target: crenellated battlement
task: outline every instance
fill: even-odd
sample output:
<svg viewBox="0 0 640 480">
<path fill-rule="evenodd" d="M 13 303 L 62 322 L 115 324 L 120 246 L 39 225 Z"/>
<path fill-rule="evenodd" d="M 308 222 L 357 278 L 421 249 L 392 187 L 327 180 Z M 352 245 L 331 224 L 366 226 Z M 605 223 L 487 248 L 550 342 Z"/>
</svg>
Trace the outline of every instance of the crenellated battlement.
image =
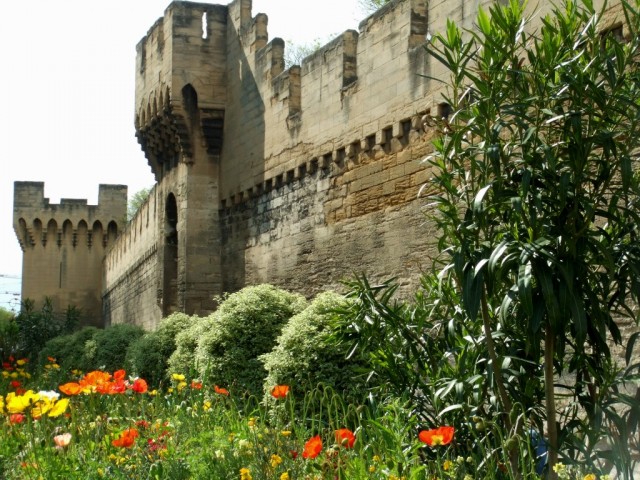
<svg viewBox="0 0 640 480">
<path fill-rule="evenodd" d="M 312 172 L 315 164 L 332 166 L 332 175 L 341 175 L 344 157 L 352 157 L 361 150 L 388 149 L 392 139 L 408 135 L 406 124 L 419 129 L 417 118 L 437 109 L 439 96 L 428 77 L 437 75 L 425 53 L 424 46 L 428 29 L 429 8 L 427 0 L 394 0 L 359 24 L 359 31 L 347 30 L 296 65 L 284 70 L 284 42 L 277 38 L 267 43 L 266 18 L 259 14 L 250 21 L 244 16 L 230 13 L 229 26 L 233 29 L 228 38 L 227 105 L 225 112 L 225 137 L 221 163 L 220 202 L 228 206 L 289 179 L 300 177 L 299 172 Z M 250 2 L 245 0 L 229 6 L 230 12 L 241 3 L 245 12 Z"/>
<path fill-rule="evenodd" d="M 114 242 L 122 225 L 126 221 L 127 187 L 120 185 L 100 185 L 98 205 L 88 205 L 87 199 L 76 199 L 62 198 L 59 204 L 52 204 L 44 195 L 44 182 L 14 182 L 14 228 L 23 252 L 30 248 L 68 245 L 88 248 L 99 245 L 106 247 Z"/>
<path fill-rule="evenodd" d="M 62 311 L 72 304 L 81 310 L 85 324 L 102 325 L 101 305 L 102 265 L 106 253 L 115 243 L 121 228 L 126 221 L 127 197 L 127 187 L 122 185 L 99 185 L 98 205 L 89 205 L 86 199 L 62 198 L 59 204 L 53 204 L 44 195 L 44 182 L 14 182 L 13 227 L 23 252 L 22 296 L 40 304 L 47 298 L 51 299 L 55 311 Z"/>
</svg>

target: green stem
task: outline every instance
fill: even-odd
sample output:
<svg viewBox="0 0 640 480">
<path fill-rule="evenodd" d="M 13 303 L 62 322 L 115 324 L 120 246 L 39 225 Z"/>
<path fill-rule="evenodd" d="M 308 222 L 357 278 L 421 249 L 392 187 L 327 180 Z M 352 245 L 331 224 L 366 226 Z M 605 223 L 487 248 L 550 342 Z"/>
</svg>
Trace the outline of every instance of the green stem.
<svg viewBox="0 0 640 480">
<path fill-rule="evenodd" d="M 510 416 L 513 406 L 505 387 L 502 374 L 501 363 L 498 358 L 493 340 L 488 306 L 486 298 L 486 292 L 483 288 L 481 299 L 481 303 L 483 326 L 487 346 L 487 350 L 491 363 L 495 382 L 503 411 L 502 415 L 505 427 L 511 436 L 517 433 L 512 430 L 512 424 Z M 516 480 L 521 478 L 521 474 L 518 462 L 518 453 L 516 449 L 512 449 L 508 454 L 512 474 Z"/>
<path fill-rule="evenodd" d="M 508 431 L 510 431 L 512 426 L 509 415 L 513 406 L 504 385 L 501 366 L 495 350 L 490 321 L 488 306 L 485 291 L 482 292 L 481 302 L 483 326 L 487 347 L 488 354 L 490 358 L 495 381 L 499 397 L 502 404 L 504 421 Z"/>
<path fill-rule="evenodd" d="M 554 373 L 553 362 L 555 353 L 554 332 L 550 324 L 546 326 L 545 333 L 545 364 L 544 368 L 545 388 L 545 396 L 547 423 L 547 432 L 549 444 L 548 457 L 549 480 L 553 480 L 557 479 L 557 475 L 553 469 L 558 460 L 558 435 L 556 421 L 555 392 L 554 389 Z"/>
</svg>

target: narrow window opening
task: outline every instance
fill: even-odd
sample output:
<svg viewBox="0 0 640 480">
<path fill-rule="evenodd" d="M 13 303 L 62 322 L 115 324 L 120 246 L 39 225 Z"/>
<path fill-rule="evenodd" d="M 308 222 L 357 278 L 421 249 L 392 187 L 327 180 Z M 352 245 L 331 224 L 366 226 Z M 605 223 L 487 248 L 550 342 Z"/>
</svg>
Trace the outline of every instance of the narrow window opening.
<svg viewBox="0 0 640 480">
<path fill-rule="evenodd" d="M 202 16 L 202 38 L 207 40 L 208 36 L 208 16 L 207 12 L 204 12 Z"/>
</svg>

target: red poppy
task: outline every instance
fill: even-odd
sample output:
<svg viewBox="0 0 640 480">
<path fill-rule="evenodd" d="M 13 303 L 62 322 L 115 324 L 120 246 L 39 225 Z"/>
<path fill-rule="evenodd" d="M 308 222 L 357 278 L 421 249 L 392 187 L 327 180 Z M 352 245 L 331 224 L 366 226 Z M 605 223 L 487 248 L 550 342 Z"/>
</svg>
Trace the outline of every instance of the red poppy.
<svg viewBox="0 0 640 480">
<path fill-rule="evenodd" d="M 198 390 L 202 389 L 202 382 L 192 381 L 190 386 L 191 386 L 192 389 L 196 389 Z"/>
<path fill-rule="evenodd" d="M 126 371 L 122 369 L 121 369 L 114 372 L 113 377 L 115 381 L 124 380 L 126 375 Z"/>
<path fill-rule="evenodd" d="M 138 431 L 134 428 L 130 428 L 123 431 L 120 436 L 112 441 L 112 445 L 116 447 L 124 448 L 128 448 L 132 446 L 135 442 L 135 440 L 139 435 Z"/>
<path fill-rule="evenodd" d="M 277 399 L 285 398 L 287 395 L 289 391 L 289 386 L 285 385 L 277 385 L 272 388 L 271 393 L 272 396 Z"/>
<path fill-rule="evenodd" d="M 12 380 L 10 383 L 11 387 L 15 389 L 19 388 L 21 386 L 21 382 L 17 380 Z"/>
<path fill-rule="evenodd" d="M 150 425 L 151 424 L 147 421 L 143 419 L 135 421 L 135 425 L 138 427 L 144 428 L 148 428 Z"/>
<path fill-rule="evenodd" d="M 351 430 L 344 428 L 335 431 L 336 442 L 340 445 L 346 448 L 353 448 L 356 439 L 354 434 Z"/>
<path fill-rule="evenodd" d="M 11 424 L 18 424 L 23 423 L 25 419 L 25 415 L 21 413 L 14 413 L 9 416 L 9 420 Z"/>
<path fill-rule="evenodd" d="M 147 383 L 144 379 L 140 378 L 136 378 L 133 383 L 130 389 L 137 393 L 144 393 L 148 391 L 148 387 Z"/>
<path fill-rule="evenodd" d="M 229 392 L 227 389 L 214 385 L 214 389 L 215 393 L 226 396 L 229 396 L 230 393 Z"/>
<path fill-rule="evenodd" d="M 305 444 L 302 456 L 306 459 L 308 458 L 313 459 L 319 455 L 322 450 L 322 443 L 321 436 L 317 435 L 308 440 Z"/>
<path fill-rule="evenodd" d="M 419 432 L 419 439 L 424 443 L 430 446 L 445 445 L 449 444 L 452 440 L 454 435 L 454 427 L 448 426 L 443 426 L 436 429 L 428 430 Z"/>
</svg>

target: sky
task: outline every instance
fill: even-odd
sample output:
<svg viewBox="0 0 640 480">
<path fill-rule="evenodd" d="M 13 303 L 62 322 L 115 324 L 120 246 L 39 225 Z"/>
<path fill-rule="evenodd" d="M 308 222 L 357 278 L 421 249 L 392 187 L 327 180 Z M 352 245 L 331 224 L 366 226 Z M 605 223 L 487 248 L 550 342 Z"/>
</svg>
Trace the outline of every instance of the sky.
<svg viewBox="0 0 640 480">
<path fill-rule="evenodd" d="M 0 75 L 1 108 L 0 121 L 0 306 L 16 310 L 19 298 L 22 253 L 13 230 L 13 185 L 15 181 L 45 181 L 45 197 L 58 204 L 61 198 L 83 198 L 96 205 L 99 184 L 127 184 L 129 196 L 154 183 L 150 168 L 136 140 L 134 126 L 134 88 L 135 46 L 169 4 L 169 0 L 111 0 L 104 2 L 92 0 L 30 0 L 29 2 L 7 1 L 0 6 L 0 57 L 3 63 Z M 350 29 L 358 29 L 359 22 L 367 16 L 356 0 L 253 0 L 253 16 L 260 12 L 268 14 L 269 38 L 279 37 L 300 44 L 310 43 Z M 229 3 L 222 0 L 205 3 Z"/>
</svg>

